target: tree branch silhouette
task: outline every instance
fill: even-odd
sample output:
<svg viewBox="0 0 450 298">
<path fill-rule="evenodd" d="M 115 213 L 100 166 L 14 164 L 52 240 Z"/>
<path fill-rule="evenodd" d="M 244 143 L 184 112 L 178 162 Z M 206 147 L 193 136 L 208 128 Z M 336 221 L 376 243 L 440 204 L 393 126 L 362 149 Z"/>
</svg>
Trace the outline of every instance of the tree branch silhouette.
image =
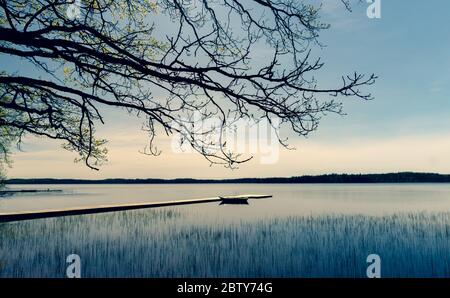
<svg viewBox="0 0 450 298">
<path fill-rule="evenodd" d="M 0 71 L 0 125 L 21 132 L 66 141 L 65 149 L 76 151 L 87 166 L 97 170 L 106 157 L 105 140 L 95 138 L 95 126 L 104 122 L 102 109 L 109 105 L 144 118 L 150 141 L 145 153 L 156 155 L 160 152 L 154 143 L 157 133 L 182 134 L 182 140 L 212 163 L 232 167 L 250 159 L 227 148 L 221 137 L 227 127 L 239 119 L 257 120 L 275 117 L 299 135 L 306 135 L 317 128 L 320 118 L 327 113 L 342 113 L 342 103 L 336 97 L 354 97 L 365 100 L 373 98 L 363 88 L 374 83 L 376 76 L 354 73 L 343 77 L 340 86 L 324 87 L 313 77 L 324 65 L 319 58 L 313 58 L 313 46 L 320 45 L 317 39 L 320 31 L 329 27 L 320 21 L 318 8 L 298 1 L 284 0 L 201 0 L 193 1 L 171 0 L 125 0 L 121 1 L 103 0 L 66 1 L 58 0 L 0 0 L 0 53 L 27 60 L 35 66 L 33 70 L 25 73 Z M 195 122 L 212 118 L 218 119 L 217 126 L 204 132 L 191 129 Z M 79 3 L 77 18 L 70 18 L 67 13 L 69 6 Z M 261 47 L 270 50 L 270 56 L 257 57 Z M 278 139 L 283 146 L 289 146 L 285 140 Z"/>
</svg>

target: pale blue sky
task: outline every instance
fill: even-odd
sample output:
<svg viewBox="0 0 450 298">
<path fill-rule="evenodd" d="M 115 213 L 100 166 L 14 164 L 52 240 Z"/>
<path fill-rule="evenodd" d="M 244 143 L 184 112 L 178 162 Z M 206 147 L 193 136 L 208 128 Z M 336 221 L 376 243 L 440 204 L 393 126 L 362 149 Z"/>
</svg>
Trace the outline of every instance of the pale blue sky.
<svg viewBox="0 0 450 298">
<path fill-rule="evenodd" d="M 382 19 L 372 20 L 365 18 L 360 10 L 355 10 L 352 15 L 347 15 L 354 21 L 348 21 L 346 17 L 338 17 L 336 26 L 321 36 L 328 46 L 324 56 L 331 74 L 342 72 L 349 66 L 362 71 L 373 71 L 380 77 L 374 89 L 375 101 L 363 105 L 353 102 L 347 105 L 346 110 L 350 115 L 339 124 L 349 128 L 349 133 L 354 137 L 355 133 L 372 137 L 449 131 L 450 92 L 446 87 L 450 82 L 450 26 L 448 22 L 450 15 L 450 1 L 426 1 L 414 0 L 410 1 L 392 0 L 382 2 Z"/>
<path fill-rule="evenodd" d="M 332 28 L 323 32 L 320 39 L 327 47 L 314 53 L 322 55 L 325 70 L 318 75 L 318 80 L 331 86 L 340 81 L 340 76 L 355 71 L 378 74 L 379 80 L 370 89 L 376 99 L 367 103 L 350 97 L 344 100 L 345 117 L 331 115 L 323 119 L 318 131 L 310 135 L 308 139 L 290 138 L 299 150 L 286 152 L 281 149 L 279 162 L 271 165 L 264 165 L 254 162 L 244 165 L 238 170 L 232 171 L 218 167 L 210 168 L 207 162 L 198 157 L 189 154 L 177 156 L 167 150 L 158 158 L 143 156 L 137 152 L 145 145 L 145 135 L 139 131 L 139 122 L 117 112 L 108 112 L 109 126 L 98 130 L 103 136 L 111 140 L 110 162 L 98 173 L 86 169 L 80 164 L 72 164 L 73 155 L 61 151 L 58 144 L 29 139 L 23 148 L 25 152 L 14 154 L 15 163 L 9 174 L 13 177 L 86 177 L 93 178 L 116 177 L 209 177 L 284 176 L 333 172 L 379 172 L 408 170 L 450 172 L 450 92 L 447 87 L 450 83 L 450 1 L 444 0 L 423 1 L 419 0 L 381 0 L 381 19 L 369 19 L 366 15 L 367 3 L 358 4 L 350 14 L 335 0 L 328 0 L 322 11 L 323 21 L 330 23 Z M 10 69 L 18 64 L 11 65 L 10 58 L 3 55 L 0 59 L 1 68 Z M 161 140 L 162 148 L 169 140 Z"/>
</svg>

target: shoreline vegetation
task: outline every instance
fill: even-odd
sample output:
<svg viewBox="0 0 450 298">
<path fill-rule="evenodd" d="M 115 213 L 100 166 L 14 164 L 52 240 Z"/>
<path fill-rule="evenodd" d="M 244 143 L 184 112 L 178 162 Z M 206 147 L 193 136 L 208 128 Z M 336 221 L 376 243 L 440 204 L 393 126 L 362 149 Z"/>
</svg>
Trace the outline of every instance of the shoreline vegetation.
<svg viewBox="0 0 450 298">
<path fill-rule="evenodd" d="M 427 173 L 405 172 L 397 173 L 371 174 L 336 174 L 310 175 L 287 177 L 246 178 L 224 179 L 198 179 L 188 178 L 166 179 L 153 178 L 139 179 L 112 178 L 108 179 L 93 180 L 87 179 L 59 179 L 53 178 L 9 179 L 4 181 L 6 185 L 19 184 L 212 184 L 245 183 L 285 183 L 300 184 L 323 183 L 339 184 L 352 183 L 450 183 L 450 174 Z"/>
<path fill-rule="evenodd" d="M 333 277 L 366 278 L 367 256 L 375 252 L 382 257 L 382 277 L 422 277 L 448 277 L 450 273 L 450 244 L 448 240 L 450 213 L 401 213 L 379 217 L 375 216 L 331 214 L 290 216 L 281 218 L 261 218 L 255 222 L 241 221 L 227 223 L 224 219 L 229 213 L 222 212 L 212 216 L 208 211 L 179 209 L 154 209 L 107 213 L 90 216 L 64 217 L 33 221 L 25 221 L 3 225 L 0 235 L 0 259 L 9 260 L 0 272 L 0 277 L 37 277 L 62 278 L 61 261 L 67 251 L 83 252 L 83 260 L 88 264 L 83 271 L 83 277 L 133 277 L 137 278 L 200 277 L 219 277 L 230 276 L 242 278 L 307 277 L 325 278 Z"/>
</svg>

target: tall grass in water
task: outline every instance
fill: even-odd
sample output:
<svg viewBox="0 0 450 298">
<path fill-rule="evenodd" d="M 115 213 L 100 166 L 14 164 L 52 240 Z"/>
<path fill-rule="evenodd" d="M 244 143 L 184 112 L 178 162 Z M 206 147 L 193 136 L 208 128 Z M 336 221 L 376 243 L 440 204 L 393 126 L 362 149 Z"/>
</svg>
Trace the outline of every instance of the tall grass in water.
<svg viewBox="0 0 450 298">
<path fill-rule="evenodd" d="M 207 223 L 199 219 L 200 214 L 182 212 L 179 208 L 168 209 L 131 211 L 0 224 L 0 277 L 65 277 L 66 256 L 73 253 L 80 255 L 82 263 L 82 276 L 87 277 L 365 277 L 367 255 L 374 253 L 381 255 L 381 269 L 383 277 L 450 277 L 450 213 L 422 213 L 375 217 L 359 215 L 336 215 L 304 216 L 281 218 L 269 218 L 252 221 L 223 222 L 219 220 Z"/>
</svg>

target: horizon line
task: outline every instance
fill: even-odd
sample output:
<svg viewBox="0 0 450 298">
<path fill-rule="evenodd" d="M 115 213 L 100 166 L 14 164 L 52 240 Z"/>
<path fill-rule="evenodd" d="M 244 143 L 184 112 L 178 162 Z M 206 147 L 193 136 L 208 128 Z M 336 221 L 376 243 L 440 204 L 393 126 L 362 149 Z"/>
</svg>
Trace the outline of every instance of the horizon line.
<svg viewBox="0 0 450 298">
<path fill-rule="evenodd" d="M 108 183 L 112 184 L 127 183 L 162 183 L 221 183 L 225 182 L 228 183 L 232 182 L 237 183 L 254 182 L 277 183 L 275 182 L 288 183 L 348 183 L 355 182 L 359 183 L 390 182 L 450 182 L 450 174 L 430 172 L 418 172 L 406 171 L 404 172 L 368 173 L 333 173 L 313 175 L 285 176 L 261 177 L 220 178 L 190 178 L 186 177 L 172 178 L 110 178 L 96 179 L 74 178 L 9 178 L 4 180 L 4 184 L 25 184 L 25 182 L 40 184 L 45 184 L 45 182 L 64 183 L 68 184 L 77 183 Z"/>
</svg>

